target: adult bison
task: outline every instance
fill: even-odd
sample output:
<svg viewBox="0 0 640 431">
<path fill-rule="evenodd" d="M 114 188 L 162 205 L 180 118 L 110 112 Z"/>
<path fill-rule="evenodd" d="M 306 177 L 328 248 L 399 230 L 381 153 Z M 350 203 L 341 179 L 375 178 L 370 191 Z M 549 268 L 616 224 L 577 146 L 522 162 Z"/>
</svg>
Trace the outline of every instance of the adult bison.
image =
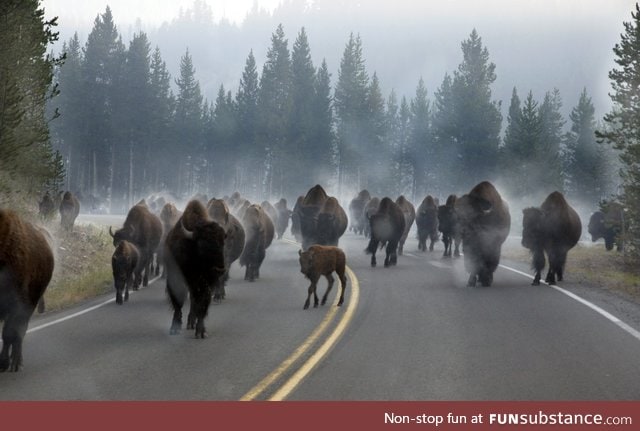
<svg viewBox="0 0 640 431">
<path fill-rule="evenodd" d="M 484 181 L 475 186 L 469 193 L 456 200 L 455 209 L 460 225 L 465 267 L 469 274 L 468 286 L 475 287 L 477 280 L 484 286 L 491 286 L 493 279 L 493 275 L 500 261 L 501 248 L 509 233 L 511 221 L 508 205 L 490 182 Z"/>
<path fill-rule="evenodd" d="M 370 226 L 370 240 L 365 252 L 371 255 L 371 267 L 377 266 L 376 253 L 378 246 L 381 248 L 386 245 L 386 254 L 384 262 L 385 267 L 397 264 L 397 252 L 398 246 L 405 229 L 405 218 L 401 209 L 394 201 L 387 197 L 381 200 L 376 213 L 371 216 L 369 220 Z"/>
<path fill-rule="evenodd" d="M 454 193 L 448 196 L 445 204 L 438 206 L 438 229 L 442 234 L 442 239 L 444 246 L 444 250 L 443 257 L 452 257 L 452 247 L 453 249 L 453 257 L 459 257 L 460 253 L 459 249 L 461 241 L 461 237 L 460 226 L 456 212 L 455 205 L 457 197 Z"/>
<path fill-rule="evenodd" d="M 416 212 L 416 222 L 418 237 L 418 249 L 423 252 L 427 250 L 427 239 L 430 239 L 429 251 L 433 251 L 434 247 L 434 243 L 438 241 L 438 207 L 434 198 L 430 195 L 427 195 L 422 201 Z"/>
<path fill-rule="evenodd" d="M 355 198 L 353 198 L 349 204 L 348 210 L 351 223 L 350 230 L 357 234 L 364 234 L 365 226 L 367 223 L 364 212 L 365 207 L 371 199 L 371 196 L 368 190 L 362 189 Z"/>
<path fill-rule="evenodd" d="M 159 272 L 159 265 L 161 262 L 164 266 L 164 244 L 168 233 L 176 224 L 182 215 L 182 211 L 178 210 L 174 204 L 170 202 L 165 202 L 161 208 L 159 216 L 162 223 L 162 233 L 159 245 L 157 249 L 157 261 L 158 265 L 156 268 L 156 276 Z M 166 276 L 166 271 L 163 272 L 163 277 Z"/>
<path fill-rule="evenodd" d="M 182 323 L 182 308 L 188 295 L 191 302 L 187 323 L 187 329 L 195 329 L 195 338 L 206 338 L 206 330 L 204 320 L 207 316 L 214 288 L 218 285 L 220 279 L 225 273 L 224 249 L 225 235 L 224 229 L 217 223 L 209 218 L 207 210 L 199 200 L 192 200 L 187 205 L 180 219 L 167 235 L 164 252 L 167 269 L 167 292 L 173 308 L 173 318 L 169 334 L 177 334 L 181 331 Z"/>
<path fill-rule="evenodd" d="M 317 214 L 315 244 L 322 245 L 337 246 L 340 238 L 347 229 L 348 221 L 346 213 L 335 197 L 328 197 L 319 213 Z"/>
<path fill-rule="evenodd" d="M 128 301 L 130 288 L 133 288 L 135 272 L 140 260 L 140 254 L 136 246 L 128 241 L 124 240 L 119 242 L 112 256 L 112 272 L 114 280 L 114 286 L 116 290 L 116 303 L 122 305 L 124 301 Z"/>
<path fill-rule="evenodd" d="M 225 230 L 225 245 L 224 250 L 225 272 L 214 292 L 214 299 L 218 301 L 225 298 L 225 285 L 229 278 L 229 272 L 231 264 L 237 260 L 241 255 L 245 244 L 245 232 L 241 223 L 230 211 L 224 200 L 215 198 L 210 200 L 207 206 L 207 210 L 210 218 L 219 224 Z"/>
<path fill-rule="evenodd" d="M 259 278 L 259 271 L 262 263 L 266 255 L 266 250 L 270 245 L 273 239 L 275 229 L 272 220 L 265 212 L 260 205 L 254 204 L 249 206 L 245 212 L 242 222 L 245 232 L 245 245 L 240 260 L 240 265 L 246 267 L 245 275 L 245 279 L 252 282 Z"/>
<path fill-rule="evenodd" d="M 617 251 L 623 251 L 623 240 L 622 236 L 624 223 L 624 210 L 621 204 L 614 202 L 603 202 L 599 211 L 594 212 L 590 218 L 588 226 L 588 231 L 592 238 L 592 241 L 595 242 L 601 238 L 605 240 L 605 246 L 608 251 L 612 250 L 615 243 Z"/>
<path fill-rule="evenodd" d="M 560 192 L 555 191 L 548 196 L 539 208 L 533 207 L 523 209 L 523 222 L 522 245 L 530 250 L 532 254 L 532 266 L 535 271 L 535 275 L 532 285 L 540 285 L 541 273 L 545 266 L 545 252 L 549 261 L 549 269 L 545 281 L 553 285 L 556 281 L 562 281 L 568 251 L 576 245 L 580 238 L 582 231 L 581 221 L 577 213 L 567 202 Z"/>
<path fill-rule="evenodd" d="M 138 249 L 140 253 L 140 262 L 136 274 L 134 285 L 134 290 L 137 290 L 141 283 L 142 278 L 142 286 L 147 286 L 154 256 L 159 246 L 163 231 L 162 221 L 149 210 L 146 204 L 137 204 L 130 209 L 125 220 L 123 227 L 114 233 L 110 227 L 109 232 L 113 239 L 114 246 L 118 245 L 120 241 L 126 240 L 134 244 Z M 144 276 L 141 274 L 144 270 Z"/>
<path fill-rule="evenodd" d="M 274 206 L 277 212 L 277 222 L 275 227 L 276 229 L 276 234 L 278 239 L 281 239 L 289 224 L 289 219 L 291 219 L 292 211 L 287 208 L 287 199 L 281 198 Z"/>
<path fill-rule="evenodd" d="M 291 232 L 292 234 L 298 242 L 302 242 L 302 235 L 300 223 L 300 215 L 301 211 L 300 209 L 304 200 L 304 196 L 299 196 L 297 199 L 295 204 L 291 212 Z"/>
<path fill-rule="evenodd" d="M 404 244 L 408 236 L 412 226 L 415 220 L 416 216 L 415 208 L 412 203 L 407 200 L 403 195 L 402 195 L 397 198 L 396 203 L 401 210 L 405 219 L 405 225 L 404 230 L 399 242 L 398 247 L 398 254 L 402 256 L 403 252 Z"/>
<path fill-rule="evenodd" d="M 55 202 L 47 191 L 43 196 L 41 201 L 39 203 L 39 214 L 42 219 L 46 221 L 52 219 L 55 214 Z"/>
<path fill-rule="evenodd" d="M 59 206 L 59 210 L 61 217 L 61 225 L 64 230 L 68 231 L 72 231 L 76 219 L 79 213 L 80 207 L 79 201 L 73 193 L 68 191 L 64 193 L 64 194 Z"/>
<path fill-rule="evenodd" d="M 0 371 L 20 371 L 23 362 L 22 345 L 29 321 L 36 307 L 40 301 L 51 279 L 54 267 L 54 256 L 49 242 L 51 238 L 44 230 L 22 219 L 13 211 L 0 209 L 0 321 L 4 321 L 2 332 L 2 349 L 0 353 Z"/>
<path fill-rule="evenodd" d="M 318 243 L 317 215 L 321 211 L 328 196 L 323 188 L 319 185 L 314 185 L 307 193 L 297 211 L 298 216 L 300 223 L 300 229 L 302 241 L 302 247 L 304 251 L 310 246 Z"/>
</svg>

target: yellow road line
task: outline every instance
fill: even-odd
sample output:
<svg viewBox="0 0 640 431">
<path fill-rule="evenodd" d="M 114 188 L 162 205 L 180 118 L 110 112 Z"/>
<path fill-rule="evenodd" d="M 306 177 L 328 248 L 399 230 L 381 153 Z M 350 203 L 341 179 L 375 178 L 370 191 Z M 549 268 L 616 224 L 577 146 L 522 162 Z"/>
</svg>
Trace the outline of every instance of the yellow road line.
<svg viewBox="0 0 640 431">
<path fill-rule="evenodd" d="M 281 401 L 291 394 L 302 381 L 325 356 L 330 350 L 335 345 L 346 329 L 354 314 L 358 304 L 359 298 L 359 284 L 355 275 L 351 269 L 347 267 L 347 273 L 351 281 L 351 294 L 349 298 L 349 304 L 345 313 L 335 329 L 323 344 L 273 396 L 268 400 L 273 401 Z"/>
</svg>

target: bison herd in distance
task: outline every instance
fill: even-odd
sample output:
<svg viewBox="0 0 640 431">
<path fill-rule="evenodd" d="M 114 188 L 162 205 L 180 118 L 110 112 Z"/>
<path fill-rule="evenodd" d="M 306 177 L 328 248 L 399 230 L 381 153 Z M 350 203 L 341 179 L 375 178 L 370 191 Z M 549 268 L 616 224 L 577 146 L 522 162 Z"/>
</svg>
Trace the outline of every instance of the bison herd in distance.
<svg viewBox="0 0 640 431">
<path fill-rule="evenodd" d="M 114 247 L 112 266 L 117 305 L 128 301 L 130 289 L 146 286 L 153 275 L 166 278 L 166 291 L 173 310 L 169 334 L 179 334 L 183 326 L 183 306 L 188 298 L 190 305 L 185 328 L 195 330 L 195 338 L 207 337 L 205 319 L 212 301 L 224 301 L 230 266 L 236 261 L 245 269 L 245 280 L 253 282 L 260 278 L 260 268 L 274 239 L 281 239 L 288 228 L 301 247 L 299 258 L 300 270 L 310 282 L 303 308 L 308 309 L 313 294 L 315 307 L 325 304 L 334 282 L 333 273 L 337 273 L 341 286 L 338 306 L 343 304 L 347 282 L 345 271 L 347 259 L 338 242 L 348 229 L 369 239 L 365 252 L 371 255 L 371 267 L 377 266 L 376 252 L 384 250 L 384 267 L 395 266 L 415 222 L 419 251 L 434 251 L 434 243 L 441 239 L 444 246 L 443 258 L 463 256 L 469 287 L 491 285 L 500 259 L 502 246 L 510 232 L 511 218 L 508 205 L 491 183 L 486 181 L 478 184 L 462 196 L 450 195 L 442 206 L 434 196 L 426 196 L 417 208 L 403 196 L 377 198 L 364 189 L 351 200 L 346 210 L 319 185 L 314 186 L 289 209 L 286 201 L 253 203 L 236 193 L 222 199 L 210 199 L 196 195 L 182 210 L 161 197 L 144 200 L 130 208 L 122 227 L 118 229 L 109 228 Z M 51 236 L 45 229 L 26 220 L 10 209 L 0 209 L 0 320 L 4 321 L 0 357 L 0 371 L 18 371 L 22 365 L 22 344 L 30 318 L 37 307 L 44 310 L 43 295 L 52 276 L 54 264 Z M 545 280 L 549 285 L 562 280 L 567 254 L 578 242 L 582 234 L 582 223 L 577 213 L 559 192 L 553 192 L 539 206 L 523 209 L 522 245 L 531 251 L 535 285 L 539 284 L 547 259 L 549 268 Z M 591 216 L 588 229 L 593 241 L 603 237 L 608 251 L 619 240 L 622 223 L 622 207 L 612 204 Z M 46 195 L 39 204 L 42 218 L 49 218 L 58 210 L 63 230 L 72 230 L 81 205 L 71 192 L 66 192 L 53 199 Z M 320 303 L 315 288 L 322 275 L 328 280 L 328 286 Z"/>
</svg>

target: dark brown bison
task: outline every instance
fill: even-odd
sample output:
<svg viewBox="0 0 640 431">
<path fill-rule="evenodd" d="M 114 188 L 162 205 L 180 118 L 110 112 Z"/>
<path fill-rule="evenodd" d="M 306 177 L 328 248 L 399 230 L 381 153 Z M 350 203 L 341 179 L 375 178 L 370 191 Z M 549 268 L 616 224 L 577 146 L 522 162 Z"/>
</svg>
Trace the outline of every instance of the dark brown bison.
<svg viewBox="0 0 640 431">
<path fill-rule="evenodd" d="M 622 205 L 616 202 L 602 202 L 600 210 L 592 214 L 588 226 L 588 231 L 592 238 L 592 241 L 595 242 L 601 238 L 604 238 L 606 250 L 612 250 L 615 243 L 617 251 L 623 251 L 623 238 L 622 236 L 624 224 L 624 210 Z"/>
<path fill-rule="evenodd" d="M 511 219 L 507 203 L 503 201 L 499 193 L 491 183 L 484 181 L 475 186 L 469 193 L 456 200 L 455 209 L 460 225 L 465 266 L 470 275 L 467 286 L 474 287 L 478 281 L 484 286 L 491 286 L 493 279 L 493 274 L 499 264 L 502 245 L 506 239 L 510 230 Z"/>
<path fill-rule="evenodd" d="M 155 252 L 157 252 L 163 232 L 162 222 L 155 214 L 151 213 L 146 205 L 139 204 L 133 206 L 129 211 L 122 228 L 113 233 L 111 226 L 108 231 L 113 238 L 114 247 L 118 245 L 120 241 L 126 240 L 134 244 L 138 249 L 140 253 L 140 263 L 136 272 L 136 276 L 134 282 L 134 290 L 137 290 L 140 284 L 147 287 Z"/>
<path fill-rule="evenodd" d="M 377 212 L 381 200 L 377 197 L 373 197 L 365 206 L 364 210 L 364 214 L 365 224 L 363 233 L 366 239 L 370 237 L 370 220 L 373 214 Z"/>
<path fill-rule="evenodd" d="M 335 197 L 329 197 L 325 202 L 321 210 L 317 215 L 316 228 L 316 244 L 321 245 L 325 245 L 338 246 L 339 240 L 346 230 L 348 223 L 348 219 L 346 213 Z"/>
<path fill-rule="evenodd" d="M 54 256 L 49 242 L 51 238 L 44 230 L 22 219 L 13 211 L 0 209 L 0 321 L 4 321 L 2 332 L 2 349 L 0 353 L 0 371 L 19 371 L 23 365 L 22 345 L 29 321 L 36 307 L 40 302 L 51 279 L 54 267 Z"/>
<path fill-rule="evenodd" d="M 245 230 L 245 245 L 240 260 L 240 265 L 246 267 L 245 276 L 245 280 L 254 281 L 259 278 L 259 271 L 262 263 L 266 255 L 266 250 L 270 245 L 274 237 L 274 233 L 275 229 L 271 219 L 264 211 L 260 205 L 253 204 L 248 207 L 242 220 L 242 224 Z"/>
<path fill-rule="evenodd" d="M 289 220 L 291 219 L 292 211 L 287 208 L 287 199 L 281 198 L 274 206 L 278 214 L 277 218 L 276 229 L 277 238 L 281 239 L 289 224 Z"/>
<path fill-rule="evenodd" d="M 61 225 L 64 230 L 68 231 L 72 231 L 76 219 L 79 213 L 80 208 L 80 204 L 78 200 L 74 194 L 68 191 L 64 193 L 64 194 L 59 206 L 59 210 L 61 217 Z"/>
<path fill-rule="evenodd" d="M 302 242 L 302 247 L 304 251 L 310 246 L 318 243 L 317 215 L 321 211 L 328 196 L 323 188 L 319 185 L 314 185 L 307 193 L 297 211 L 299 217 Z"/>
<path fill-rule="evenodd" d="M 114 286 L 116 290 L 116 303 L 122 306 L 123 300 L 128 302 L 130 288 L 133 288 L 134 278 L 136 269 L 140 261 L 140 254 L 137 247 L 129 241 L 124 240 L 119 242 L 112 256 L 112 270 L 114 281 Z"/>
<path fill-rule="evenodd" d="M 384 262 L 385 267 L 397 264 L 397 252 L 398 246 L 405 229 L 405 217 L 400 208 L 394 201 L 387 197 L 381 200 L 376 213 L 371 216 L 369 220 L 370 226 L 370 240 L 368 246 L 365 251 L 371 255 L 371 267 L 377 266 L 376 253 L 378 246 L 381 248 L 386 245 L 386 254 Z"/>
<path fill-rule="evenodd" d="M 444 246 L 444 250 L 443 257 L 452 257 L 452 247 L 453 249 L 453 257 L 459 257 L 460 253 L 459 249 L 461 241 L 461 235 L 459 221 L 455 209 L 455 203 L 458 197 L 454 194 L 449 195 L 445 204 L 438 206 L 438 229 L 442 234 L 442 239 Z"/>
<path fill-rule="evenodd" d="M 533 285 L 540 285 L 541 273 L 545 266 L 545 252 L 549 261 L 549 269 L 545 281 L 553 285 L 556 281 L 562 281 L 568 251 L 576 245 L 580 238 L 582 231 L 582 225 L 578 214 L 567 202 L 560 192 L 555 191 L 548 196 L 539 208 L 531 207 L 523 210 L 523 222 L 522 245 L 530 250 L 532 254 L 532 266 L 535 271 Z"/>
<path fill-rule="evenodd" d="M 327 300 L 328 295 L 333 286 L 334 280 L 332 273 L 336 271 L 341 283 L 341 291 L 338 306 L 343 305 L 346 285 L 345 266 L 346 268 L 346 258 L 344 253 L 339 247 L 331 246 L 313 245 L 306 251 L 299 250 L 299 260 L 301 272 L 312 282 L 308 289 L 308 295 L 304 304 L 304 310 L 309 308 L 312 293 L 314 297 L 314 308 L 318 306 L 319 300 L 316 292 L 318 279 L 324 274 L 328 282 L 328 286 L 322 299 L 321 305 L 325 305 Z"/>
<path fill-rule="evenodd" d="M 207 208 L 208 213 L 211 219 L 218 223 L 224 230 L 226 235 L 225 240 L 224 254 L 225 262 L 225 272 L 220 281 L 220 285 L 216 287 L 214 294 L 214 300 L 220 300 L 225 298 L 225 285 L 229 278 L 229 272 L 231 264 L 237 260 L 241 256 L 245 243 L 245 232 L 241 223 L 230 211 L 224 200 L 214 198 L 209 201 Z"/>
<path fill-rule="evenodd" d="M 404 244 L 408 236 L 412 226 L 415 220 L 416 214 L 414 205 L 410 202 L 402 195 L 396 199 L 396 203 L 401 210 L 404 216 L 405 220 L 405 224 L 404 231 L 398 245 L 398 254 L 402 256 L 403 252 Z"/>
<path fill-rule="evenodd" d="M 164 252 L 167 269 L 167 292 L 174 311 L 170 330 L 170 334 L 177 334 L 181 331 L 182 321 L 182 308 L 187 297 L 190 297 L 190 309 L 187 321 L 187 329 L 195 329 L 195 338 L 206 338 L 206 330 L 204 320 L 207 316 L 214 288 L 218 285 L 220 279 L 225 273 L 224 249 L 225 235 L 224 229 L 217 223 L 209 218 L 207 210 L 199 200 L 192 200 L 187 205 L 183 214 L 178 222 L 167 235 Z"/>
<path fill-rule="evenodd" d="M 359 192 L 357 196 L 351 200 L 348 206 L 350 222 L 351 220 L 350 230 L 357 234 L 364 234 L 365 227 L 368 221 L 365 217 L 364 209 L 367 204 L 371 199 L 371 196 L 368 190 L 364 189 Z"/>
<path fill-rule="evenodd" d="M 416 222 L 418 237 L 418 249 L 423 252 L 427 250 L 427 239 L 430 239 L 429 251 L 433 251 L 434 247 L 434 243 L 438 241 L 438 207 L 434 199 L 431 195 L 427 195 L 423 200 L 417 210 L 416 215 Z"/>
</svg>

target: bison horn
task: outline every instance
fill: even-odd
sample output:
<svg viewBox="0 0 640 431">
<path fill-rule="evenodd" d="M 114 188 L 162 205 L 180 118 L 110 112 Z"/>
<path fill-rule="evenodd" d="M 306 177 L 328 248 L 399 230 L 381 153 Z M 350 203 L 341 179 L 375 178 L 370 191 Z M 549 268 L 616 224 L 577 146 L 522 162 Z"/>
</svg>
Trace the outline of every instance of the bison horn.
<svg viewBox="0 0 640 431">
<path fill-rule="evenodd" d="M 192 239 L 193 237 L 193 232 L 188 230 L 184 225 L 181 219 L 180 223 L 180 227 L 181 225 L 182 232 L 187 239 Z"/>
<path fill-rule="evenodd" d="M 109 227 L 109 232 L 110 236 L 115 237 L 114 233 L 112 231 L 112 226 Z"/>
</svg>

